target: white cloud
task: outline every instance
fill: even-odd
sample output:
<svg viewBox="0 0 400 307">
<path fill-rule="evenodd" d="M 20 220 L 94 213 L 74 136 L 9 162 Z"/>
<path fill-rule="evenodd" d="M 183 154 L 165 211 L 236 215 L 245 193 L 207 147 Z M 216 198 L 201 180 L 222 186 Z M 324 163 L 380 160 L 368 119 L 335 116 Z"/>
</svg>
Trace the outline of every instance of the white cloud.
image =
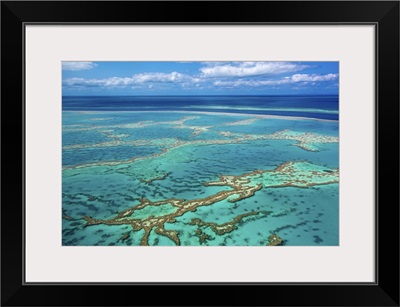
<svg viewBox="0 0 400 307">
<path fill-rule="evenodd" d="M 289 62 L 233 62 L 235 63 L 225 64 L 208 65 L 200 69 L 204 77 L 244 77 L 264 75 L 274 75 L 291 72 L 295 72 L 307 68 L 307 66 Z"/>
<path fill-rule="evenodd" d="M 286 62 L 204 62 L 201 71 L 202 73 L 194 76 L 174 71 L 170 73 L 153 72 L 135 74 L 129 77 L 112 77 L 100 79 L 70 78 L 63 81 L 63 85 L 68 87 L 81 88 L 87 87 L 122 88 L 128 87 L 135 88 L 147 88 L 151 89 L 163 87 L 169 84 L 186 88 L 204 88 L 201 86 L 214 86 L 227 88 L 240 87 L 280 86 L 286 84 L 296 84 L 299 86 L 310 85 L 314 85 L 320 82 L 337 80 L 338 74 L 331 73 L 322 75 L 318 74 L 300 74 L 295 72 L 306 68 L 306 65 Z M 63 69 L 72 70 L 91 69 L 89 68 L 97 65 L 91 62 L 63 62 Z M 290 72 L 296 73 L 290 76 L 277 78 L 277 74 Z"/>
<path fill-rule="evenodd" d="M 62 62 L 62 69 L 65 70 L 73 71 L 86 70 L 91 69 L 97 66 L 98 65 L 92 62 L 73 62 L 67 61 L 69 62 Z"/>
<path fill-rule="evenodd" d="M 311 74 L 313 75 L 305 74 L 296 74 L 291 77 L 291 79 L 295 82 L 308 82 L 329 81 L 337 79 L 338 75 L 339 74 L 334 74 L 330 73 L 330 74 L 323 75 Z"/>
<path fill-rule="evenodd" d="M 330 81 L 338 79 L 338 74 L 329 74 L 323 75 L 311 74 L 295 74 L 295 75 L 276 80 L 245 80 L 241 79 L 232 81 L 221 81 L 219 80 L 212 83 L 216 86 L 227 87 L 232 87 L 247 86 L 251 87 L 266 86 L 280 85 L 287 84 L 299 83 L 306 84 L 309 82 L 313 82 L 312 85 L 314 85 L 318 82 Z"/>
<path fill-rule="evenodd" d="M 170 73 L 146 73 L 136 74 L 131 77 L 113 77 L 102 79 L 94 79 L 72 78 L 64 80 L 63 84 L 67 86 L 76 87 L 119 87 L 123 87 L 137 85 L 145 85 L 157 83 L 175 83 L 183 85 L 184 84 L 196 83 L 201 82 L 201 78 L 195 78 L 188 75 L 183 74 L 176 72 Z"/>
<path fill-rule="evenodd" d="M 291 82 L 288 80 L 236 80 L 234 81 L 215 81 L 213 84 L 216 86 L 226 86 L 230 87 L 247 86 L 253 87 L 269 85 L 277 85 Z"/>
<path fill-rule="evenodd" d="M 176 72 L 171 72 L 173 73 L 147 73 L 137 74 L 132 76 L 132 81 L 136 83 L 153 82 L 177 82 L 177 83 L 191 80 L 194 79 L 190 76 Z"/>
</svg>

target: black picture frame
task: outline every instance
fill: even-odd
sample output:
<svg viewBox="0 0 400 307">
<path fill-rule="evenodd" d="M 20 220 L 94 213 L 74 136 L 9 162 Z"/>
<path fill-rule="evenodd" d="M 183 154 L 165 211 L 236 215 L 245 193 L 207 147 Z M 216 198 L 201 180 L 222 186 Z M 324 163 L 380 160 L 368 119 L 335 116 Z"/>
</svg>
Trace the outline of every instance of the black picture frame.
<svg viewBox="0 0 400 307">
<path fill-rule="evenodd" d="M 158 306 L 181 305 L 268 306 L 399 306 L 399 103 L 399 1 L 300 1 L 211 2 L 99 1 L 80 2 L 75 1 L 2 1 L 1 6 L 1 195 L 1 306 L 120 306 L 131 305 Z M 23 213 L 25 184 L 24 77 L 24 25 L 29 23 L 58 24 L 78 23 L 83 24 L 124 23 L 206 24 L 368 24 L 375 25 L 376 33 L 376 152 L 376 282 L 363 284 L 342 283 L 298 284 L 272 283 L 182 283 L 113 284 L 109 283 L 89 284 L 25 284 L 24 279 L 24 217 Z"/>
</svg>

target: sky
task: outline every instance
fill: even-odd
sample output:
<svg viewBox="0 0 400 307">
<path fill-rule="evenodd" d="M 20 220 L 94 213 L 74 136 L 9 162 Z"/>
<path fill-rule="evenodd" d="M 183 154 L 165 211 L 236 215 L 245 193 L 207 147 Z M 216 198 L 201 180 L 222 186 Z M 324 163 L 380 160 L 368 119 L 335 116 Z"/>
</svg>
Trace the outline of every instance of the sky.
<svg viewBox="0 0 400 307">
<path fill-rule="evenodd" d="M 62 66 L 62 80 L 63 96 L 93 96 L 126 95 L 150 96 L 165 95 L 301 95 L 338 95 L 339 87 L 339 62 L 333 62 L 196 62 L 72 62 L 63 61 Z"/>
</svg>

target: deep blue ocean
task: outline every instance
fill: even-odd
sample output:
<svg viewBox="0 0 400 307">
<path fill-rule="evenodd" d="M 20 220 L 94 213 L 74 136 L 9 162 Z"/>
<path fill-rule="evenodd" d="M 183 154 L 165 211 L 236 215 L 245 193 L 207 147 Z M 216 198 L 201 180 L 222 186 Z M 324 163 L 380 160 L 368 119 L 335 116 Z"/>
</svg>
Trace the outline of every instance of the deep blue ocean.
<svg viewBox="0 0 400 307">
<path fill-rule="evenodd" d="M 62 98 L 62 107 L 64 111 L 85 111 L 89 110 L 106 111 L 204 111 L 255 114 L 260 114 L 286 116 L 294 116 L 324 119 L 338 120 L 339 101 L 338 96 L 327 96 L 66 96 Z"/>
</svg>

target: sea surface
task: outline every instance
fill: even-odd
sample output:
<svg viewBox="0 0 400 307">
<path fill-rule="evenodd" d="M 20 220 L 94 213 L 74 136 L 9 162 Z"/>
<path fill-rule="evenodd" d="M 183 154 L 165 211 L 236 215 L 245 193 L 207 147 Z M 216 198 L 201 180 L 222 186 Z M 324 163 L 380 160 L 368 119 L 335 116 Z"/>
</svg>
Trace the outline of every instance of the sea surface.
<svg viewBox="0 0 400 307">
<path fill-rule="evenodd" d="M 275 245 L 296 246 L 334 246 L 339 244 L 339 112 L 337 96 L 171 96 L 133 97 L 129 96 L 62 97 L 62 242 L 63 246 L 136 246 L 141 245 L 178 246 L 260 246 Z"/>
</svg>

